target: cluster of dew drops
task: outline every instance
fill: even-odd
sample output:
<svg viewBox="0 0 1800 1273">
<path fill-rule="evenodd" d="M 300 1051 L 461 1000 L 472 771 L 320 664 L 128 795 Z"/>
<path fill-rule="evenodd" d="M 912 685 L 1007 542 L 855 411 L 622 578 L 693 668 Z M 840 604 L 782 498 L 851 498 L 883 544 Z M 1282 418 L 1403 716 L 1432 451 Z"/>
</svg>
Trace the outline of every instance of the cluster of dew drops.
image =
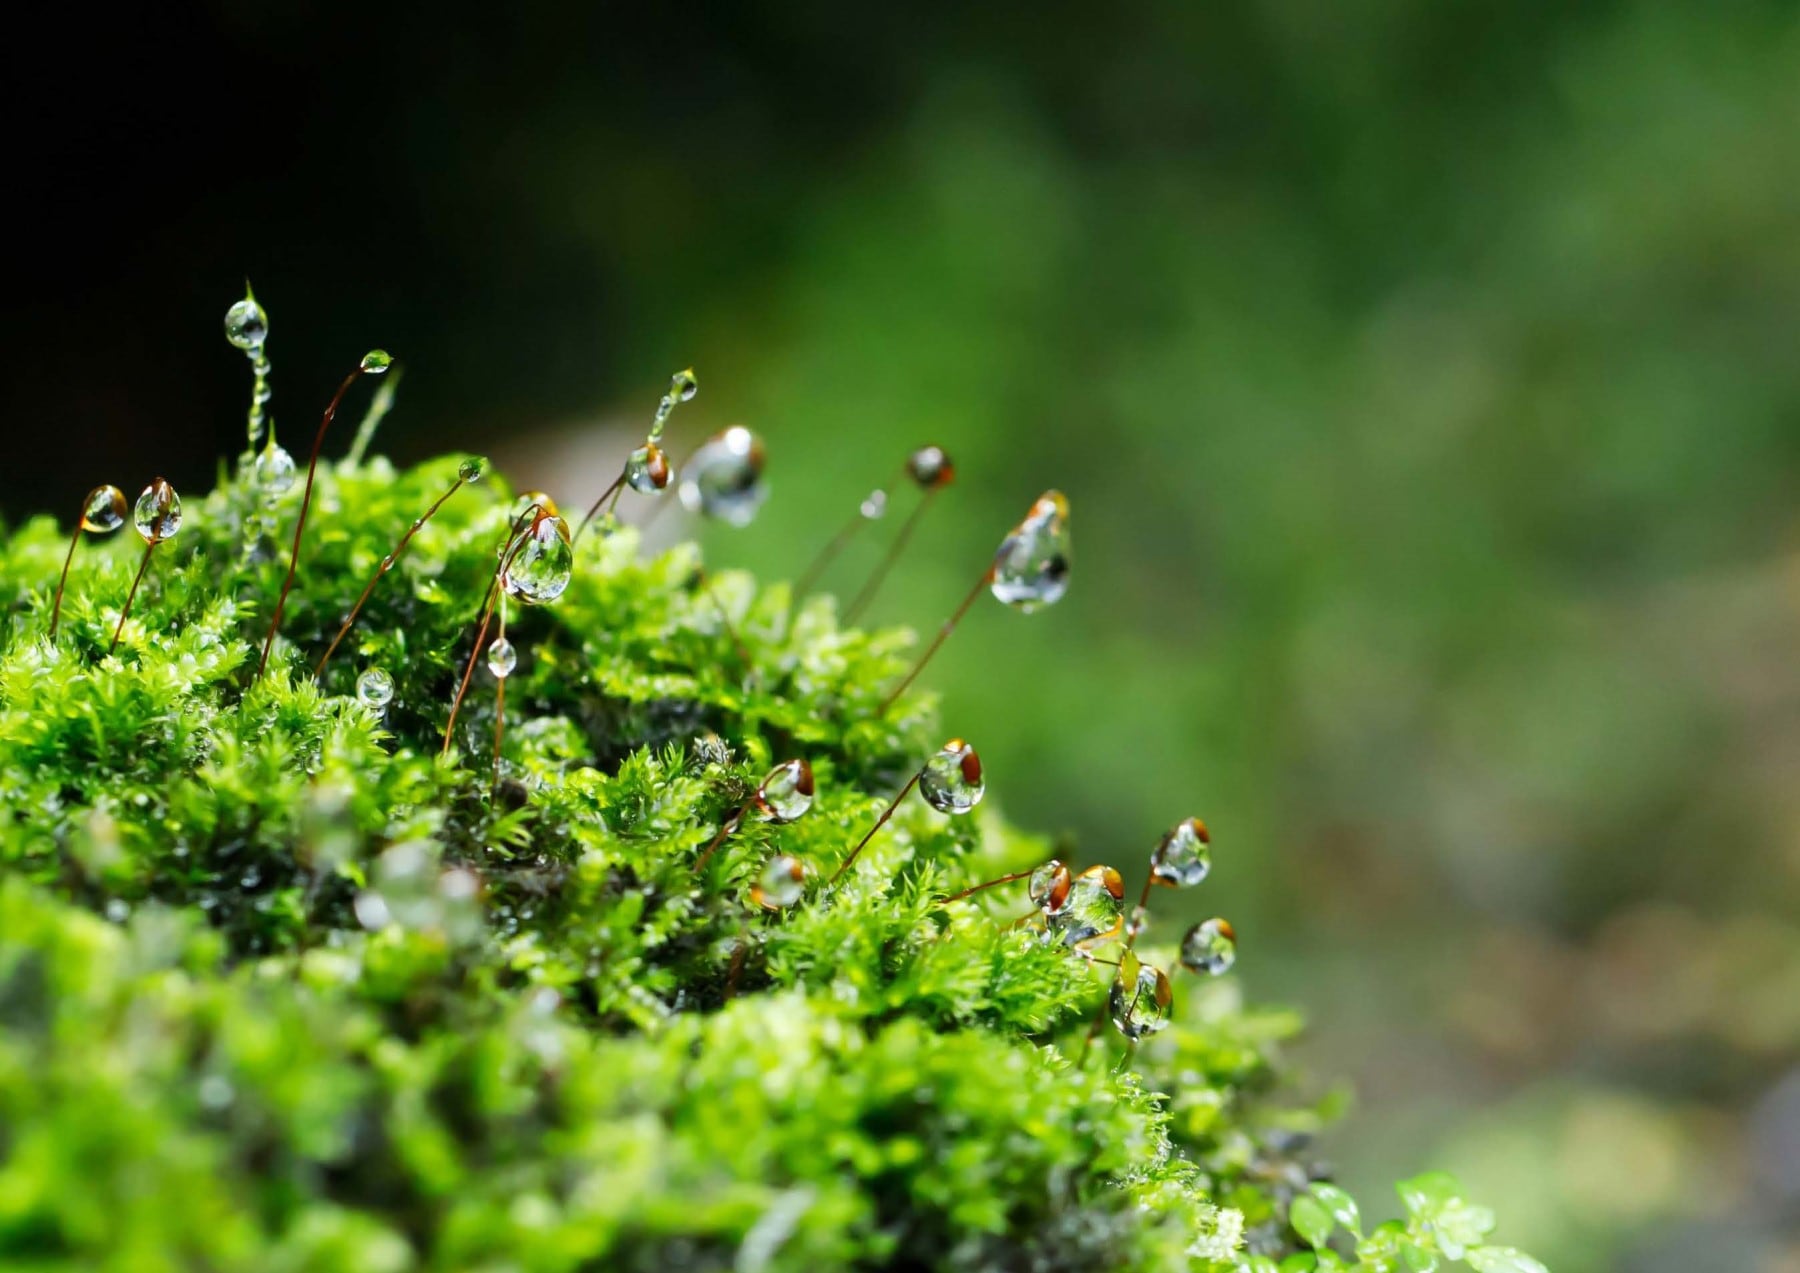
<svg viewBox="0 0 1800 1273">
<path fill-rule="evenodd" d="M 674 374 L 645 436 L 573 531 L 549 495 L 531 494 L 496 546 L 494 576 L 476 623 L 475 643 L 444 727 L 446 753 L 478 659 L 484 660 L 497 692 L 493 775 L 498 783 L 505 724 L 504 687 L 518 666 L 518 652 L 507 634 L 508 606 L 552 606 L 571 582 L 578 543 L 590 523 L 608 534 L 625 490 L 652 499 L 672 487 L 684 509 L 733 528 L 749 525 L 767 498 L 765 443 L 753 430 L 737 424 L 708 437 L 676 464 L 662 446 L 672 412 L 699 392 L 693 371 Z M 1022 879 L 1032 908 L 1017 921 L 1089 961 L 1116 969 L 1102 1012 L 1132 1044 L 1169 1024 L 1173 1000 L 1169 975 L 1135 954 L 1154 887 L 1191 888 L 1206 879 L 1211 867 L 1210 835 L 1200 818 L 1188 818 L 1170 829 L 1153 848 L 1142 893 L 1128 913 L 1122 876 L 1112 866 L 1094 865 L 1077 872 L 1058 860 L 972 886 L 939 901 L 945 906 Z M 884 715 L 930 661 L 984 591 L 1013 611 L 1028 614 L 1057 603 L 1067 591 L 1070 566 L 1067 499 L 1054 489 L 1038 497 L 985 561 L 969 592 L 877 711 Z M 253 553 L 272 535 L 279 500 L 298 481 L 298 465 L 275 438 L 266 311 L 248 289 L 225 313 L 225 337 L 247 357 L 253 380 L 243 467 L 255 506 L 244 516 L 244 549 Z M 471 873 L 458 867 L 432 882 L 422 861 L 386 861 L 398 848 L 380 858 L 355 911 L 365 926 L 380 927 L 418 914 L 468 913 L 478 900 Z M 838 865 L 824 887 L 836 888 L 914 788 L 933 810 L 955 818 L 979 806 L 987 788 L 980 758 L 970 743 L 955 737 L 927 758 Z M 697 877 L 746 821 L 780 827 L 807 815 L 817 794 L 811 765 L 801 757 L 775 765 L 692 863 Z M 915 486 L 920 496 L 876 569 L 845 612 L 850 619 L 870 601 L 933 499 L 953 482 L 955 469 L 942 447 L 925 445 L 905 458 L 895 482 Z M 813 866 L 795 854 L 776 850 L 755 874 L 748 891 L 752 904 L 768 913 L 800 905 L 817 878 Z M 130 595 L 134 596 L 157 546 L 175 537 L 182 525 L 181 501 L 171 485 L 157 477 L 129 507 L 131 521 L 147 547 Z M 1179 969 L 1207 977 L 1227 972 L 1236 960 L 1236 935 L 1229 921 L 1216 917 L 1189 927 L 1178 946 Z M 85 499 L 56 592 L 49 638 L 54 639 L 70 565 L 82 534 L 104 535 L 125 524 L 128 505 L 122 490 L 97 486 Z M 464 460 L 453 485 L 419 516 L 382 563 L 313 671 L 319 677 L 369 597 L 431 515 L 462 488 L 482 479 L 484 461 Z M 852 538 L 885 516 L 893 500 L 886 485 L 867 494 L 801 577 L 795 599 L 802 599 Z M 364 357 L 328 407 L 310 458 L 287 582 L 293 583 L 318 451 L 345 391 L 360 375 L 381 375 L 393 360 L 375 350 Z M 355 699 L 379 717 L 395 699 L 395 680 L 385 669 L 371 665 L 356 677 Z M 372 411 L 350 452 L 359 459 L 379 412 Z M 265 665 L 281 620 L 279 602 L 263 654 Z M 128 596 L 114 635 L 115 649 L 131 608 Z M 1103 959 L 1095 952 L 1116 943 L 1117 959 Z"/>
</svg>

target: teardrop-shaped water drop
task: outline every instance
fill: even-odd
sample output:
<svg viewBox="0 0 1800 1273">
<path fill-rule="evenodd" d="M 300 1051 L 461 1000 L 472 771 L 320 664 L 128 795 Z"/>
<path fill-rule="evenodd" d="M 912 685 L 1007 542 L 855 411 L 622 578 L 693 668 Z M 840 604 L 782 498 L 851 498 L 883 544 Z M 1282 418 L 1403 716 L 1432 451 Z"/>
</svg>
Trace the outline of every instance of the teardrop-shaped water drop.
<svg viewBox="0 0 1800 1273">
<path fill-rule="evenodd" d="M 458 477 L 460 481 L 466 484 L 480 481 L 484 477 L 487 461 L 485 457 L 471 456 L 462 461 L 458 469 Z"/>
<path fill-rule="evenodd" d="M 1068 525 L 1069 505 L 1061 492 L 1048 491 L 1036 501 L 1025 519 L 1005 538 L 997 551 L 990 591 L 999 600 L 1026 613 L 1057 602 L 1067 590 L 1070 566 Z"/>
<path fill-rule="evenodd" d="M 778 823 L 793 822 L 808 812 L 813 802 L 815 791 L 814 777 L 809 763 L 802 759 L 785 761 L 770 771 L 756 791 L 754 799 L 763 819 Z"/>
<path fill-rule="evenodd" d="M 382 668 L 371 668 L 364 671 L 358 679 L 356 687 L 357 697 L 362 704 L 377 712 L 381 711 L 392 701 L 394 694 L 394 683 L 392 677 Z"/>
<path fill-rule="evenodd" d="M 782 854 L 774 857 L 764 866 L 751 890 L 751 901 L 760 907 L 771 910 L 785 909 L 797 903 L 803 895 L 806 876 L 805 864 L 793 856 Z"/>
<path fill-rule="evenodd" d="M 509 594 L 528 604 L 549 604 L 562 595 L 571 580 L 574 559 L 571 538 L 566 522 L 558 516 L 539 514 L 511 551 L 503 578 L 504 585 Z"/>
<path fill-rule="evenodd" d="M 174 537 L 178 533 L 182 523 L 181 501 L 174 489 L 165 479 L 158 477 L 142 491 L 133 509 L 134 527 L 147 543 L 155 544 Z"/>
<path fill-rule="evenodd" d="M 1160 969 L 1140 961 L 1134 953 L 1127 951 L 1121 958 L 1119 970 L 1109 993 L 1109 1011 L 1114 1025 L 1126 1039 L 1134 1041 L 1161 1031 L 1169 1024 L 1173 996 L 1169 979 Z"/>
<path fill-rule="evenodd" d="M 1190 887 L 1200 884 L 1208 875 L 1210 868 L 1210 835 L 1204 823 L 1200 818 L 1189 818 L 1178 824 L 1165 835 L 1153 852 L 1151 860 L 1151 877 L 1156 884 L 1169 887 Z"/>
<path fill-rule="evenodd" d="M 1184 967 L 1196 973 L 1216 975 L 1226 972 L 1235 964 L 1237 942 L 1233 926 L 1226 919 L 1214 918 L 1192 926 L 1183 937 L 1180 950 L 1180 960 Z"/>
<path fill-rule="evenodd" d="M 666 488 L 672 476 L 672 469 L 663 450 L 654 443 L 647 443 L 632 452 L 628 457 L 625 467 L 625 476 L 627 483 L 633 490 L 643 494 L 654 494 Z"/>
<path fill-rule="evenodd" d="M 671 380 L 669 396 L 679 403 L 691 401 L 697 394 L 698 387 L 696 374 L 692 368 L 687 368 L 674 374 Z"/>
<path fill-rule="evenodd" d="M 487 664 L 490 671 L 497 679 L 503 680 L 510 676 L 516 665 L 517 657 L 515 647 L 504 637 L 498 637 L 489 646 L 487 652 Z"/>
<path fill-rule="evenodd" d="M 953 815 L 967 813 L 980 803 L 985 791 L 981 762 L 974 748 L 962 739 L 952 739 L 927 762 L 920 775 L 919 788 L 922 796 L 938 811 Z"/>
<path fill-rule="evenodd" d="M 694 453 L 678 487 L 679 498 L 686 509 L 740 528 L 751 523 L 768 492 L 762 478 L 765 456 L 762 441 L 750 429 L 735 425 L 710 439 Z"/>
<path fill-rule="evenodd" d="M 272 497 L 277 496 L 292 488 L 296 479 L 296 464 L 289 452 L 271 440 L 258 454 L 253 469 L 253 479 L 256 486 L 266 495 Z"/>
<path fill-rule="evenodd" d="M 1032 902 L 1047 915 L 1062 908 L 1066 904 L 1072 884 L 1072 876 L 1069 868 L 1058 860 L 1051 859 L 1034 870 L 1028 880 L 1028 892 Z"/>
<path fill-rule="evenodd" d="M 384 350 L 376 349 L 370 351 L 364 355 L 360 363 L 360 370 L 365 374 L 378 376 L 386 373 L 393 366 L 393 357 Z"/>
<path fill-rule="evenodd" d="M 268 315 L 252 295 L 247 294 L 245 298 L 231 305 L 224 318 L 225 333 L 229 342 L 237 349 L 248 352 L 260 350 L 268 337 Z"/>
<path fill-rule="evenodd" d="M 125 496 L 117 486 L 102 485 L 89 492 L 83 505 L 82 528 L 91 533 L 109 533 L 120 528 L 129 510 Z"/>
<path fill-rule="evenodd" d="M 1064 906 L 1047 915 L 1048 934 L 1055 940 L 1072 947 L 1115 935 L 1122 929 L 1124 888 L 1122 878 L 1115 869 L 1102 865 L 1088 868 L 1072 881 Z"/>
<path fill-rule="evenodd" d="M 916 450 L 909 455 L 906 466 L 909 476 L 921 487 L 928 490 L 948 486 L 954 480 L 954 466 L 947 454 L 940 446 L 928 445 Z"/>
</svg>

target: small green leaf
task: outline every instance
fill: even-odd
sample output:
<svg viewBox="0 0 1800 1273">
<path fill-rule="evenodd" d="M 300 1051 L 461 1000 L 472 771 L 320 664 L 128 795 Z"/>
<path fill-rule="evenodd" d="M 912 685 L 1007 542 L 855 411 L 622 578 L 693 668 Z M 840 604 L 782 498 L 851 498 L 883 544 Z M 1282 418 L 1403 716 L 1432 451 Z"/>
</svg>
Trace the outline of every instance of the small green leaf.
<svg viewBox="0 0 1800 1273">
<path fill-rule="evenodd" d="M 1466 1258 L 1469 1265 L 1480 1273 L 1548 1273 L 1547 1267 L 1535 1258 L 1513 1248 L 1494 1246 L 1483 1246 L 1470 1249 Z"/>
<path fill-rule="evenodd" d="M 1289 1221 L 1295 1232 L 1309 1245 L 1316 1249 L 1325 1246 L 1335 1226 L 1332 1216 L 1323 1204 L 1311 1195 L 1302 1195 L 1295 1198 L 1290 1206 Z"/>
<path fill-rule="evenodd" d="M 1330 1184 L 1317 1184 L 1311 1189 L 1312 1194 L 1340 1224 L 1353 1233 L 1360 1233 L 1360 1214 L 1358 1206 L 1352 1197 L 1342 1189 Z"/>
<path fill-rule="evenodd" d="M 1396 1189 L 1409 1214 L 1423 1218 L 1434 1217 L 1446 1204 L 1462 1199 L 1462 1186 L 1454 1177 L 1442 1172 L 1428 1172 L 1397 1183 Z"/>
</svg>

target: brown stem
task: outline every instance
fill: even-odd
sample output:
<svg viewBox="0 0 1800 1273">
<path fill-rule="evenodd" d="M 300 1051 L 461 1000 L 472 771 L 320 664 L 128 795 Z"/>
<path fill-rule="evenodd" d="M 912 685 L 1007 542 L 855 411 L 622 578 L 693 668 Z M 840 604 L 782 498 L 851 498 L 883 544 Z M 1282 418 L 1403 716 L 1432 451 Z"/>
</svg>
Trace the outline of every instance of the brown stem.
<svg viewBox="0 0 1800 1273">
<path fill-rule="evenodd" d="M 129 591 L 108 654 L 115 652 L 136 594 L 148 568 L 153 551 L 160 541 L 152 540 L 147 542 L 144 554 Z"/>
<path fill-rule="evenodd" d="M 533 503 L 520 513 L 511 525 L 485 599 L 475 643 L 452 703 L 440 755 L 447 755 L 451 745 L 455 721 L 470 684 L 476 664 L 484 645 L 486 635 L 502 585 L 503 577 L 523 545 L 520 538 L 525 518 L 532 517 L 531 527 L 537 525 L 536 518 L 544 516 L 542 505 Z"/>
<path fill-rule="evenodd" d="M 723 824 L 717 834 L 693 865 L 692 869 L 696 873 L 702 870 L 727 837 L 736 830 L 752 808 L 753 801 L 747 801 Z"/>
<path fill-rule="evenodd" d="M 74 554 L 84 529 L 82 522 L 78 520 L 65 557 L 65 561 L 55 594 L 52 620 L 49 630 L 49 639 L 54 642 L 58 630 L 61 606 L 67 579 Z"/>
<path fill-rule="evenodd" d="M 966 898 L 978 892 L 1029 877 L 1036 868 L 1025 870 L 1005 875 L 996 879 L 979 884 L 940 899 L 940 904 L 945 904 Z"/>
<path fill-rule="evenodd" d="M 335 636 L 315 667 L 314 678 L 318 680 L 330 658 L 348 633 L 377 585 L 387 572 L 393 568 L 416 534 L 466 482 L 459 476 L 454 484 L 427 509 L 425 513 L 412 524 L 399 540 L 392 552 L 383 559 Z"/>
<path fill-rule="evenodd" d="M 863 849 L 873 837 L 889 820 L 902 802 L 920 780 L 924 772 L 923 768 L 913 774 L 906 784 L 887 806 L 874 824 L 846 858 L 828 882 L 828 885 L 835 884 L 853 864 Z"/>
<path fill-rule="evenodd" d="M 877 717 L 884 716 L 896 700 L 913 682 L 937 652 L 952 631 L 983 591 L 992 582 L 995 572 L 995 564 L 990 564 L 952 615 L 942 626 L 932 642 L 898 686 L 893 689 L 877 710 Z"/>
<path fill-rule="evenodd" d="M 265 670 L 296 573 L 300 548 L 315 480 L 317 462 L 326 433 L 348 389 L 365 373 L 360 365 L 342 381 L 325 410 L 309 458 L 307 477 L 291 550 L 289 567 L 275 607 L 268 635 L 259 660 L 256 676 L 259 680 Z"/>
<path fill-rule="evenodd" d="M 623 468 L 619 475 L 610 486 L 606 488 L 587 511 L 577 528 L 572 542 L 578 542 L 589 523 L 599 514 L 601 507 L 607 500 L 609 496 L 613 497 L 615 508 L 627 478 Z"/>
<path fill-rule="evenodd" d="M 936 493 L 936 488 L 925 490 L 903 523 L 894 540 L 868 580 L 844 613 L 844 623 L 853 623 L 872 601 L 909 541 L 917 524 Z"/>
</svg>

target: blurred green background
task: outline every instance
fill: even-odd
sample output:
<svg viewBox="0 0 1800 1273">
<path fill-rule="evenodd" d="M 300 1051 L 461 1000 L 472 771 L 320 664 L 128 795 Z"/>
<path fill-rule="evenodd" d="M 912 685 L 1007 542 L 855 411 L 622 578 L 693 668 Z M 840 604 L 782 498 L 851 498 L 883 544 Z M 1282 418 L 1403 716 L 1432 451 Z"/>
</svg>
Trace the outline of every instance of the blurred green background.
<svg viewBox="0 0 1800 1273">
<path fill-rule="evenodd" d="M 1800 1270 L 1800 166 L 1800 12 L 1794 5 L 1269 0 L 1244 5 L 726 6 L 664 14 L 614 6 L 173 8 L 89 30 L 75 13 L 9 48 L 7 126 L 25 220 L 3 322 L 11 463 L 0 476 L 6 515 L 70 510 L 94 481 L 203 483 L 240 442 L 248 372 L 217 326 L 247 272 L 271 312 L 276 416 L 297 451 L 333 382 L 370 343 L 392 347 L 409 369 L 381 444 L 401 460 L 460 446 L 495 453 L 515 480 L 584 503 L 645 423 L 670 370 L 694 363 L 703 391 L 673 424 L 677 453 L 711 429 L 744 421 L 767 437 L 773 498 L 752 529 L 704 532 L 711 561 L 786 578 L 916 443 L 941 442 L 960 470 L 871 616 L 930 632 L 1040 488 L 1059 485 L 1074 504 L 1075 581 L 1063 605 L 1027 619 L 984 602 L 930 673 L 948 727 L 978 744 L 1006 812 L 1134 875 L 1165 826 L 1198 813 L 1213 827 L 1218 867 L 1192 906 L 1236 920 L 1247 990 L 1309 1011 L 1308 1069 L 1355 1083 L 1357 1111 L 1324 1148 L 1360 1191 L 1429 1164 L 1453 1169 L 1556 1271 Z M 830 585 L 857 584 L 913 497 L 901 491 L 887 521 L 843 558 Z"/>
</svg>

